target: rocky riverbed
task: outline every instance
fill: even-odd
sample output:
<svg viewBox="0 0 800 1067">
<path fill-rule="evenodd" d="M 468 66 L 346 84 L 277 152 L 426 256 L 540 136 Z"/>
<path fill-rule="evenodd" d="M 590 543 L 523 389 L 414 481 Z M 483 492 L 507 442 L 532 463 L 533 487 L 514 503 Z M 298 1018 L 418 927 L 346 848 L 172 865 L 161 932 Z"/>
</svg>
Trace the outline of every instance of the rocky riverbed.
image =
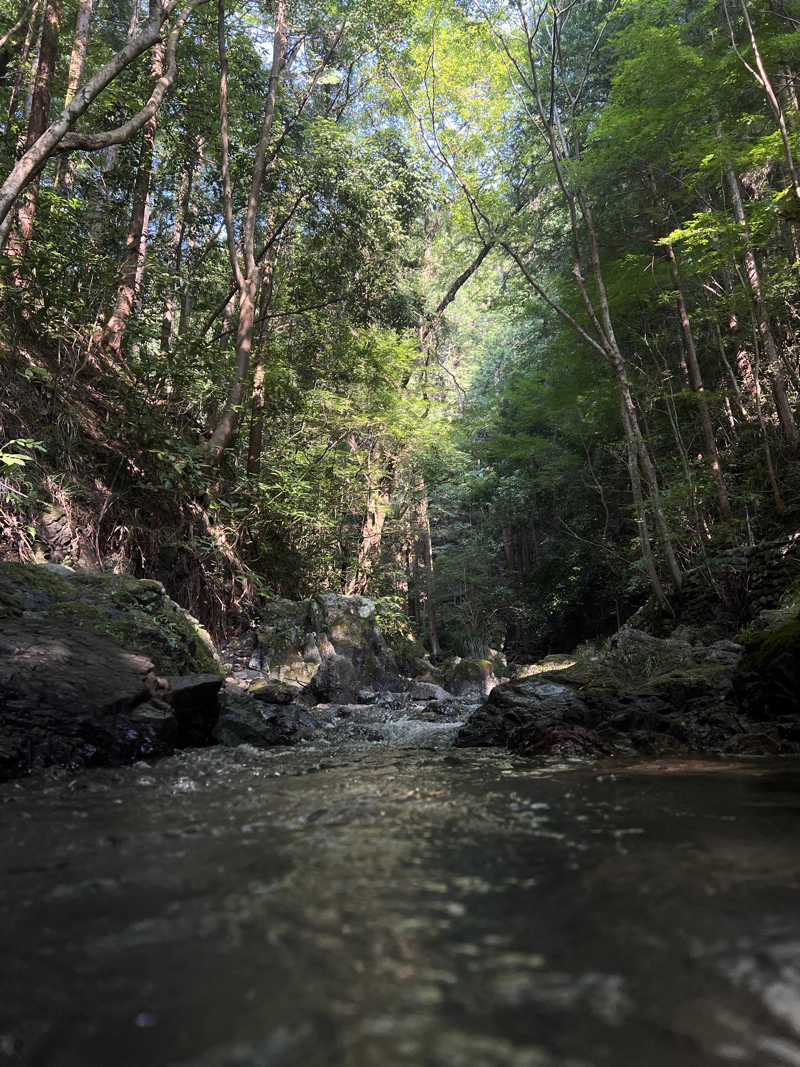
<svg viewBox="0 0 800 1067">
<path fill-rule="evenodd" d="M 741 642 L 687 627 L 660 638 L 630 625 L 619 631 L 599 658 L 510 667 L 499 652 L 484 660 L 457 659 L 434 666 L 417 643 L 370 599 L 323 593 L 304 601 L 273 600 L 262 605 L 259 618 L 218 651 L 198 623 L 169 598 L 162 585 L 125 576 L 77 572 L 60 565 L 25 566 L 0 562 L 0 779 L 58 766 L 69 768 L 125 764 L 200 745 L 288 745 L 337 732 L 349 738 L 374 736 L 377 705 L 389 719 L 438 723 L 447 735 L 453 722 L 464 722 L 456 742 L 462 746 L 501 746 L 532 756 L 556 754 L 586 757 L 735 753 L 784 755 L 800 752 L 800 626 L 797 603 L 761 613 Z"/>
</svg>

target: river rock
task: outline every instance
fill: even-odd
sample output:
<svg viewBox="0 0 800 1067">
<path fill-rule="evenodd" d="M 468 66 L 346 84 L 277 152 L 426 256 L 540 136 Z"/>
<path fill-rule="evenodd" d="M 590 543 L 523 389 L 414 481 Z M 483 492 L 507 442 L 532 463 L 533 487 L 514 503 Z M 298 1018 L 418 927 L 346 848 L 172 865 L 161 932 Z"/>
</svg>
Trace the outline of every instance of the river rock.
<svg viewBox="0 0 800 1067">
<path fill-rule="evenodd" d="M 0 775 L 11 776 L 51 766 L 115 765 L 171 753 L 175 747 L 207 744 L 217 715 L 216 695 L 221 683 L 221 666 L 207 632 L 169 597 L 160 583 L 116 574 L 80 572 L 59 564 L 26 565 L 0 562 Z"/>
<path fill-rule="evenodd" d="M 800 748 L 800 731 L 791 729 L 791 724 L 776 722 L 766 749 L 761 739 L 741 715 L 735 698 L 730 662 L 718 662 L 706 656 L 706 662 L 634 682 L 622 682 L 604 664 L 589 668 L 580 665 L 549 675 L 545 673 L 498 686 L 458 732 L 457 746 L 499 745 L 534 756 L 551 752 L 576 755 L 643 754 L 653 755 L 749 751 L 794 752 Z"/>
<path fill-rule="evenodd" d="M 453 698 L 453 695 L 442 687 L 434 683 L 418 681 L 412 684 L 409 693 L 411 699 L 422 701 L 445 701 Z"/>
<path fill-rule="evenodd" d="M 169 688 L 168 699 L 173 710 L 177 725 L 176 746 L 180 748 L 202 746 L 210 743 L 212 731 L 218 716 L 218 695 L 222 682 L 221 675 L 208 673 L 166 677 Z"/>
<path fill-rule="evenodd" d="M 178 722 L 169 700 L 169 685 L 157 674 L 151 660 L 92 632 L 65 628 L 59 620 L 31 617 L 3 620 L 0 629 L 0 766 L 6 778 L 56 765 L 74 768 L 95 764 L 116 765 L 170 753 L 178 739 Z"/>
<path fill-rule="evenodd" d="M 494 674 L 491 661 L 482 659 L 457 658 L 444 666 L 444 684 L 448 692 L 452 695 L 469 699 L 481 699 L 487 697 L 498 684 L 499 680 Z"/>
<path fill-rule="evenodd" d="M 360 686 L 360 679 L 352 662 L 344 656 L 336 654 L 325 657 L 312 681 L 312 689 L 319 701 L 326 703 L 335 703 L 350 704 L 357 703 Z"/>
<path fill-rule="evenodd" d="M 160 674 L 221 673 L 222 667 L 209 635 L 192 616 L 169 598 L 161 582 L 134 578 L 129 575 L 75 571 L 63 565 L 0 562 L 0 621 L 33 616 L 51 621 L 65 632 L 93 633 L 110 640 L 120 647 L 147 657 Z"/>
<path fill-rule="evenodd" d="M 249 744 L 260 748 L 294 744 L 304 736 L 312 736 L 315 725 L 306 708 L 293 704 L 268 704 L 254 698 L 234 683 L 225 683 L 219 698 L 219 716 L 213 731 L 213 739 L 219 744 L 230 746 Z"/>
<path fill-rule="evenodd" d="M 296 700 L 303 690 L 301 686 L 283 681 L 262 677 L 252 682 L 248 689 L 249 695 L 258 700 L 270 704 L 289 704 Z"/>
</svg>

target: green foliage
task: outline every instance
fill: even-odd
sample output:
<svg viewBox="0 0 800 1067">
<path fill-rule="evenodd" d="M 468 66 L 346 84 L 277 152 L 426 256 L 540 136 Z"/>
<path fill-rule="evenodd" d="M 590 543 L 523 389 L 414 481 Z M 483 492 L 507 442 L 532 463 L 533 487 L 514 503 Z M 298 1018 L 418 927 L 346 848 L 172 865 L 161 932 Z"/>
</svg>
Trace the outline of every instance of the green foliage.
<svg viewBox="0 0 800 1067">
<path fill-rule="evenodd" d="M 103 353 L 96 340 L 118 293 L 141 137 L 102 153 L 80 153 L 69 196 L 57 180 L 57 160 L 41 172 L 32 240 L 22 254 L 0 260 L 5 316 L 2 352 L 14 399 L 0 408 L 2 504 L 15 523 L 17 549 L 32 553 L 38 500 L 58 495 L 67 480 L 92 541 L 121 567 L 174 576 L 188 601 L 213 620 L 258 595 L 300 595 L 356 583 L 368 524 L 381 511 L 380 541 L 366 570 L 369 591 L 401 599 L 430 630 L 435 616 L 444 650 L 473 656 L 503 645 L 530 653 L 604 635 L 645 596 L 617 388 L 611 369 L 569 322 L 598 337 L 587 303 L 606 304 L 659 480 L 660 502 L 683 568 L 701 565 L 718 547 L 773 530 L 772 493 L 763 474 L 767 447 L 791 515 L 798 497 L 792 455 L 780 438 L 772 380 L 786 377 L 790 406 L 798 403 L 797 205 L 783 139 L 763 90 L 742 61 L 755 58 L 739 11 L 731 7 L 738 57 L 718 3 L 634 0 L 540 7 L 539 32 L 527 43 L 514 6 L 438 0 L 338 0 L 330 5 L 294 5 L 256 226 L 256 247 L 275 251 L 272 288 L 261 304 L 234 433 L 218 465 L 208 465 L 201 447 L 225 408 L 232 376 L 237 318 L 223 218 L 216 11 L 200 6 L 179 46 L 179 78 L 157 115 L 146 252 L 121 355 Z M 272 13 L 234 2 L 227 12 L 232 201 L 237 242 L 266 101 Z M 789 152 L 800 153 L 800 129 L 791 93 L 800 33 L 779 7 L 754 0 L 749 4 L 761 52 L 786 110 Z M 112 128 L 136 111 L 152 87 L 148 55 L 115 80 L 79 124 L 82 129 Z M 30 70 L 9 58 L 0 104 L 9 119 L 0 147 L 0 164 L 10 170 L 25 132 L 24 89 Z M 92 74 L 123 44 L 129 13 L 114 3 L 93 21 L 86 72 Z M 722 523 L 702 420 L 708 412 L 735 517 Z M 530 59 L 564 144 L 557 169 L 537 113 Z M 63 102 L 75 1 L 68 0 L 53 91 L 53 114 Z M 441 297 L 474 261 L 486 241 L 493 251 L 439 317 Z M 702 393 L 689 380 L 678 284 L 703 380 Z M 742 183 L 746 228 L 731 212 L 728 172 Z M 765 327 L 780 339 L 782 365 L 766 366 Z M 513 248 L 552 303 L 542 302 L 503 245 Z M 433 575 L 423 567 L 422 530 L 431 521 Z M 420 651 L 395 614 L 392 622 L 412 659 Z M 759 297 L 748 283 L 749 251 L 761 274 Z M 12 25 L 17 13 L 0 0 L 0 26 Z M 263 378 L 263 420 L 250 402 Z M 585 296 L 576 288 L 575 255 L 582 261 Z M 593 264 L 589 218 L 599 243 Z"/>
</svg>

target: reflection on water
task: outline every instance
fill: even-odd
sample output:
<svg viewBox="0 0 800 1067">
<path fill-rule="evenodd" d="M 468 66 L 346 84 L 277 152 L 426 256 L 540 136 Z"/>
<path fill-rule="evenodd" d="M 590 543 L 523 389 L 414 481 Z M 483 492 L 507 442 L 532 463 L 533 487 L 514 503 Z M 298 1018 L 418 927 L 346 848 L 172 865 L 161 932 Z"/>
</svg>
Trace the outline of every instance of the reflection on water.
<svg viewBox="0 0 800 1067">
<path fill-rule="evenodd" d="M 289 751 L 211 750 L 188 752 L 157 764 L 1 786 L 3 841 L 2 901 L 5 930 L 0 1005 L 0 1062 L 79 1067 L 233 1067 L 341 1065 L 345 1067 L 704 1067 L 717 1064 L 800 1067 L 800 841 L 797 834 L 799 763 L 781 762 L 534 763 L 499 752 L 391 747 L 420 741 L 419 723 L 403 722 L 378 743 L 336 746 L 316 744 Z M 423 730 L 429 746 L 443 739 Z"/>
</svg>

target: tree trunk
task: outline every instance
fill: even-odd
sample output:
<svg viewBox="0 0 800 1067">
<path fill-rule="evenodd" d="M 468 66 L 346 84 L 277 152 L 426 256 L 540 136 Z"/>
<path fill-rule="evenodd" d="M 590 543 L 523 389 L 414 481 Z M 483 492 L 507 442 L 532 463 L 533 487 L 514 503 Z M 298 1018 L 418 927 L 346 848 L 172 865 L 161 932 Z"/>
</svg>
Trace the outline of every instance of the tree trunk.
<svg viewBox="0 0 800 1067">
<path fill-rule="evenodd" d="M 740 5 L 756 65 L 754 69 L 740 52 L 736 43 L 734 30 L 730 18 L 726 2 L 723 0 L 723 6 L 734 50 L 741 61 L 764 91 L 778 126 L 796 202 L 800 205 L 800 178 L 790 143 L 789 134 L 783 107 L 766 70 L 758 43 L 750 17 L 747 0 L 740 0 Z"/>
<path fill-rule="evenodd" d="M 43 27 L 40 50 L 34 78 L 30 113 L 25 141 L 25 151 L 30 150 L 48 126 L 52 89 L 52 84 L 57 56 L 61 10 L 61 0 L 46 0 L 43 18 Z M 15 224 L 8 242 L 8 253 L 11 258 L 21 260 L 24 256 L 31 239 L 38 197 L 39 173 L 28 186 L 17 208 Z"/>
<path fill-rule="evenodd" d="M 82 77 L 88 43 L 90 22 L 94 0 L 79 0 L 71 55 L 68 74 L 68 80 L 64 104 L 68 105 L 74 96 Z M 69 155 L 60 162 L 56 184 L 57 190 L 62 196 L 69 197 L 73 188 L 77 160 L 74 155 Z"/>
<path fill-rule="evenodd" d="M 251 418 L 248 444 L 247 471 L 250 477 L 257 478 L 260 474 L 266 401 L 264 357 L 265 350 L 264 341 L 264 330 L 262 330 L 258 345 L 259 355 L 254 374 L 253 391 L 251 405 Z M 275 270 L 277 255 L 277 245 L 273 245 L 273 251 L 265 265 L 261 297 L 261 310 L 262 322 L 266 322 L 266 316 L 271 303 L 274 287 Z"/>
<path fill-rule="evenodd" d="M 239 291 L 239 314 L 236 333 L 234 374 L 230 384 L 225 404 L 216 426 L 203 449 L 208 458 L 214 462 L 218 460 L 231 438 L 237 422 L 249 368 L 256 311 L 261 280 L 260 270 L 256 269 L 252 274 L 248 275 Z"/>
<path fill-rule="evenodd" d="M 642 561 L 655 595 L 663 608 L 670 609 L 659 575 L 651 545 L 647 515 L 644 502 L 638 456 L 635 439 L 629 424 L 628 409 L 621 394 L 620 397 L 620 409 L 625 436 L 629 478 L 634 504 L 634 514 L 639 538 Z"/>
<path fill-rule="evenodd" d="M 207 459 L 213 463 L 218 461 L 231 438 L 237 422 L 249 371 L 255 321 L 264 266 L 255 260 L 255 230 L 258 211 L 267 165 L 267 153 L 274 122 L 278 88 L 284 68 L 287 39 L 287 13 L 286 0 L 277 0 L 272 48 L 272 60 L 267 98 L 260 136 L 254 159 L 252 175 L 242 229 L 242 252 L 244 263 L 240 263 L 233 223 L 228 141 L 227 64 L 224 22 L 224 0 L 218 0 L 218 41 L 220 57 L 220 115 L 224 210 L 229 255 L 234 276 L 239 289 L 239 316 L 237 328 L 234 371 L 223 412 L 210 437 L 202 444 L 202 451 Z"/>
<path fill-rule="evenodd" d="M 49 125 L 17 162 L 0 187 L 0 225 L 4 221 L 26 186 L 36 179 L 50 157 L 66 136 L 67 132 L 109 84 L 140 55 L 158 41 L 162 27 L 177 5 L 178 0 L 168 0 L 162 5 L 156 4 L 142 32 L 129 42 L 77 91 L 58 119 Z M 156 101 L 152 100 L 140 112 L 138 117 L 110 134 L 90 135 L 76 135 L 76 143 L 82 146 L 87 139 L 98 147 L 105 147 L 109 143 L 121 143 L 137 130 L 142 128 Z M 197 0 L 190 0 L 190 4 L 176 25 L 179 34 Z M 167 86 L 163 84 L 158 87 L 162 96 Z M 169 36 L 172 42 L 175 31 Z"/>
<path fill-rule="evenodd" d="M 396 461 L 390 461 L 387 465 L 389 471 L 383 470 L 376 478 L 370 471 L 368 475 L 368 494 L 364 519 L 362 524 L 356 563 L 353 575 L 347 585 L 347 595 L 364 595 L 368 593 L 370 579 L 381 550 L 383 532 L 390 505 L 392 491 L 395 483 Z M 385 459 L 378 447 L 379 463 Z"/>
<path fill-rule="evenodd" d="M 657 473 L 645 439 L 640 429 L 628 378 L 626 363 L 618 344 L 614 329 L 600 261 L 598 240 L 589 203 L 582 189 L 578 194 L 578 200 L 587 231 L 593 274 L 597 288 L 600 307 L 599 323 L 595 316 L 606 357 L 616 376 L 622 404 L 626 414 L 623 424 L 624 430 L 636 452 L 665 557 L 675 590 L 679 591 L 682 585 L 682 573 L 676 557 L 668 524 L 661 503 Z"/>
<path fill-rule="evenodd" d="M 21 49 L 18 58 L 18 63 L 16 76 L 10 92 L 5 130 L 5 136 L 9 137 L 12 127 L 17 99 L 25 82 L 26 74 L 34 35 L 37 31 L 37 26 L 41 26 L 39 15 L 41 0 L 35 0 L 27 15 L 26 31 Z"/>
<path fill-rule="evenodd" d="M 170 269 L 162 312 L 162 321 L 160 337 L 160 353 L 162 357 L 169 352 L 174 323 L 182 264 L 182 251 L 195 168 L 191 161 L 185 161 L 182 171 L 177 193 L 170 251 Z"/>
<path fill-rule="evenodd" d="M 23 108 L 23 119 L 26 130 L 32 113 L 36 79 L 37 72 L 47 17 L 46 4 L 42 11 L 42 15 L 38 22 L 38 27 L 34 44 L 30 59 L 30 69 Z M 17 158 L 24 152 L 26 145 L 26 133 L 21 133 L 18 138 L 17 147 Z"/>
<path fill-rule="evenodd" d="M 178 325 L 178 336 L 182 337 L 186 333 L 193 305 L 192 270 L 194 261 L 195 235 L 198 211 L 194 198 L 190 195 L 187 211 L 186 256 L 182 258 L 185 265 L 184 278 L 180 290 Z"/>
<path fill-rule="evenodd" d="M 762 278 L 753 249 L 744 209 L 738 177 L 732 169 L 728 169 L 726 175 L 734 216 L 741 230 L 744 250 L 745 275 L 755 309 L 760 340 L 766 359 L 766 370 L 781 428 L 788 443 L 795 449 L 800 442 L 800 437 L 792 409 L 789 403 L 784 382 L 780 356 L 763 295 Z"/>
<path fill-rule="evenodd" d="M 776 513 L 781 518 L 785 513 L 785 506 L 780 490 L 775 470 L 769 441 L 769 437 L 763 415 L 761 399 L 759 368 L 759 339 L 757 326 L 755 322 L 753 331 L 756 356 L 754 371 L 756 406 L 759 425 L 765 456 L 766 466 Z"/>
<path fill-rule="evenodd" d="M 154 113 L 143 128 L 141 145 L 133 192 L 131 214 L 125 248 L 120 266 L 120 280 L 114 306 L 101 335 L 101 345 L 112 356 L 119 357 L 126 328 L 132 311 L 137 288 L 137 276 L 141 277 L 146 246 L 146 227 L 152 170 L 157 118 Z M 156 81 L 163 74 L 164 46 L 159 42 L 154 49 L 151 72 Z"/>
<path fill-rule="evenodd" d="M 692 391 L 696 394 L 698 411 L 706 449 L 707 459 L 715 486 L 720 514 L 724 520 L 732 520 L 731 508 L 724 477 L 722 473 L 715 436 L 707 403 L 705 397 L 703 384 L 692 327 L 685 302 L 676 259 L 672 245 L 668 243 L 667 251 L 671 275 L 676 294 L 678 311 L 685 348 L 689 380 Z"/>
<path fill-rule="evenodd" d="M 418 519 L 422 549 L 424 578 L 424 599 L 425 619 L 431 654 L 435 658 L 440 655 L 441 649 L 439 644 L 433 587 L 434 564 L 427 495 L 425 489 L 424 483 L 420 482 L 420 487 L 423 494 L 418 505 Z"/>
</svg>

